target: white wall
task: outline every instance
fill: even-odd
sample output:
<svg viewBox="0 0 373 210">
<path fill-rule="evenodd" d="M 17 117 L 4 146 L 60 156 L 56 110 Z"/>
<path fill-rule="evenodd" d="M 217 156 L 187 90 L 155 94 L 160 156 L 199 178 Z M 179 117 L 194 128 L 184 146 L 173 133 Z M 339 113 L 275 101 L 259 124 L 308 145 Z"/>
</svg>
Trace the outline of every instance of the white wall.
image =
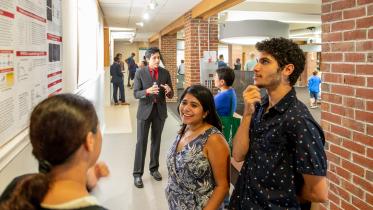
<svg viewBox="0 0 373 210">
<path fill-rule="evenodd" d="M 135 58 L 135 62 L 138 63 L 143 59 L 139 57 L 139 48 L 146 48 L 148 47 L 148 43 L 146 42 L 135 42 L 131 43 L 124 41 L 114 41 L 114 55 L 116 55 L 118 53 L 122 53 L 123 57 L 123 61 L 124 60 L 130 56 L 133 51 L 136 55 Z M 111 59 L 111 63 L 113 62 Z M 127 70 L 127 65 L 126 68 Z"/>
<path fill-rule="evenodd" d="M 63 0 L 62 3 L 63 38 L 63 92 L 68 93 L 75 93 L 83 96 L 92 101 L 96 108 L 97 113 L 99 117 L 102 129 L 104 130 L 104 81 L 105 74 L 104 70 L 103 61 L 103 40 L 103 17 L 100 11 L 99 13 L 100 21 L 99 26 L 101 26 L 99 43 L 97 43 L 98 48 L 97 53 L 102 61 L 97 62 L 98 64 L 98 69 L 93 71 L 94 75 L 89 81 L 78 87 L 77 83 L 78 59 L 78 38 L 77 34 L 78 30 L 77 25 L 77 1 L 68 0 L 68 1 Z M 0 192 L 2 192 L 8 183 L 16 176 L 23 174 L 37 171 L 37 163 L 31 153 L 32 148 L 29 143 L 28 134 L 28 130 L 25 130 L 15 137 L 12 142 L 0 149 Z M 83 2 L 88 0 L 79 0 Z M 89 0 L 91 1 L 98 2 L 95 0 Z"/>
</svg>

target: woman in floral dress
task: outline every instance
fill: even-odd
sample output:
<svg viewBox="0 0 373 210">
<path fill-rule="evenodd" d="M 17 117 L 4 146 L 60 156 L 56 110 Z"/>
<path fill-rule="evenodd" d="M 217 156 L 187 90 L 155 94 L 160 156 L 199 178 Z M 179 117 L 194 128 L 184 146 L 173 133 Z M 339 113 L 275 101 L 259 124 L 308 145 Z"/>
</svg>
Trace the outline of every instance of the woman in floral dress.
<svg viewBox="0 0 373 210">
<path fill-rule="evenodd" d="M 178 109 L 182 122 L 182 126 L 175 141 L 171 147 L 167 156 L 168 182 L 166 189 L 166 195 L 170 210 L 198 210 L 219 209 L 222 205 L 225 196 L 229 190 L 229 148 L 221 132 L 221 124 L 215 109 L 214 100 L 210 90 L 203 86 L 197 85 L 193 85 L 185 90 L 181 97 Z"/>
</svg>

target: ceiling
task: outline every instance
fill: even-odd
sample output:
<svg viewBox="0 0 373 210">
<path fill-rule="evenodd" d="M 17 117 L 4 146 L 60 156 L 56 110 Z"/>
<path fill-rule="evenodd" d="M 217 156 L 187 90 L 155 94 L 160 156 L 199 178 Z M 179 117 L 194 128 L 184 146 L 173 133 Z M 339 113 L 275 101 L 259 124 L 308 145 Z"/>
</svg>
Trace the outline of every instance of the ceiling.
<svg viewBox="0 0 373 210">
<path fill-rule="evenodd" d="M 136 29 L 136 35 L 134 41 L 147 41 L 150 36 L 159 31 L 176 19 L 191 9 L 196 5 L 202 1 L 200 0 L 155 0 L 158 6 L 153 11 L 148 8 L 151 0 L 98 0 L 103 11 L 106 20 L 109 27 L 129 28 Z M 146 12 L 150 15 L 148 20 L 144 20 L 143 16 Z M 140 22 L 143 21 L 144 25 L 143 27 L 138 26 L 135 24 Z"/>
<path fill-rule="evenodd" d="M 136 31 L 134 41 L 146 41 L 152 35 L 158 32 L 166 26 L 201 2 L 201 0 L 98 0 L 102 9 L 107 23 L 109 27 L 129 28 Z M 235 21 L 251 19 L 274 20 L 289 23 L 289 30 L 300 29 L 304 29 L 308 27 L 317 27 L 321 25 L 321 0 L 246 0 L 246 1 L 220 13 L 220 21 Z M 158 6 L 153 10 L 148 9 L 151 1 L 156 1 Z M 149 20 L 142 19 L 145 13 L 149 14 Z M 143 28 L 135 24 L 143 21 Z"/>
</svg>

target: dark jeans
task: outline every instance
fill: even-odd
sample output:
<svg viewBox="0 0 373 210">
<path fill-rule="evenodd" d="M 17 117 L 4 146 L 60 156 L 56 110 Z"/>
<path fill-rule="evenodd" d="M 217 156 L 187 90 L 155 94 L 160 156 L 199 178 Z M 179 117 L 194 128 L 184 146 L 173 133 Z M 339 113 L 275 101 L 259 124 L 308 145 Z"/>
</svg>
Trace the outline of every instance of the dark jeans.
<svg viewBox="0 0 373 210">
<path fill-rule="evenodd" d="M 135 75 L 135 72 L 131 72 L 129 69 L 128 81 L 127 86 L 130 86 L 130 80 L 133 80 Z"/>
<path fill-rule="evenodd" d="M 318 98 L 318 92 L 316 92 L 310 91 L 310 97 L 315 99 L 316 102 Z"/>
<path fill-rule="evenodd" d="M 123 102 L 125 102 L 125 99 L 124 86 L 123 82 L 119 83 L 113 83 L 113 98 L 115 103 L 118 103 L 117 94 L 118 89 L 119 87 L 120 96 L 119 100 Z"/>
</svg>

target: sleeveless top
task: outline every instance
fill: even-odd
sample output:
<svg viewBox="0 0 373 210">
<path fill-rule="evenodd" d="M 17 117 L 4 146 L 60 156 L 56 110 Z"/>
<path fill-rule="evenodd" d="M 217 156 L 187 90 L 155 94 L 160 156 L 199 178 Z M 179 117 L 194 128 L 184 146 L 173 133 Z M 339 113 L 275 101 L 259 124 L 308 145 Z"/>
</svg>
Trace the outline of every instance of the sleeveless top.
<svg viewBox="0 0 373 210">
<path fill-rule="evenodd" d="M 184 147 L 180 152 L 177 152 L 177 146 L 180 140 L 180 135 L 177 136 L 167 155 L 168 181 L 166 189 L 166 196 L 170 210 L 201 210 L 207 203 L 212 194 L 215 187 L 216 186 L 211 166 L 208 159 L 203 152 L 203 148 L 207 141 L 209 136 L 216 133 L 222 135 L 220 131 L 215 127 L 211 127 L 197 137 L 186 145 Z"/>
</svg>

